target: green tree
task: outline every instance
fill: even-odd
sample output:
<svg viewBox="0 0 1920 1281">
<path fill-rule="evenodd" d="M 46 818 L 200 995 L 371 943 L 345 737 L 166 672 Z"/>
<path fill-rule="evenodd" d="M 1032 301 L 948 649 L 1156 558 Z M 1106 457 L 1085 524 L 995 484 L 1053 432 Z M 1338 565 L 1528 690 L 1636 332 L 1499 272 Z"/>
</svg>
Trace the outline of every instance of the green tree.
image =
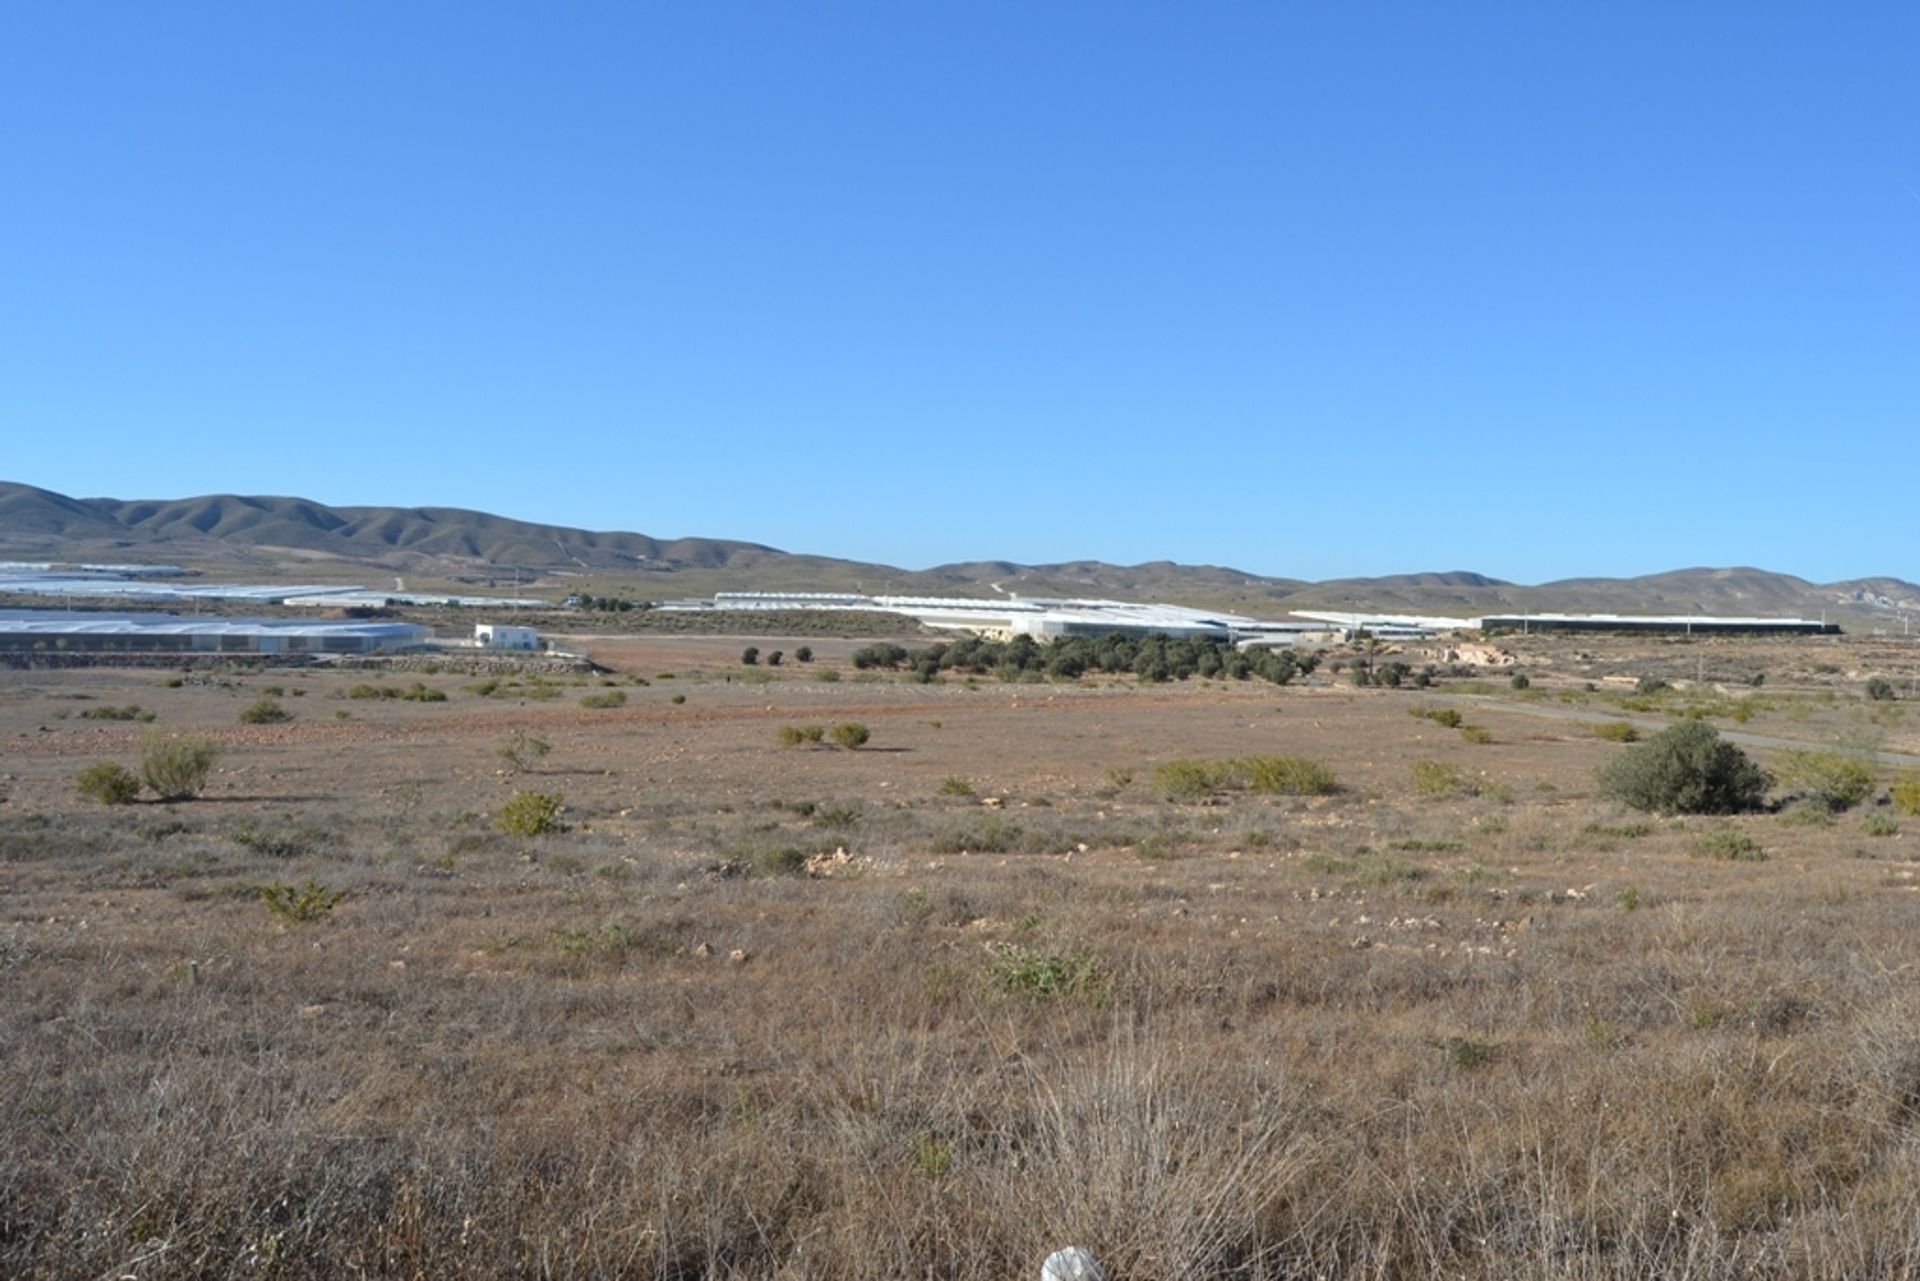
<svg viewBox="0 0 1920 1281">
<path fill-rule="evenodd" d="M 1636 809 L 1666 813 L 1731 814 L 1758 808 L 1771 780 L 1740 748 L 1723 740 L 1715 729 L 1701 721 L 1687 721 L 1655 735 L 1643 743 L 1625 748 L 1601 766 L 1599 773 L 1600 794 Z"/>
</svg>

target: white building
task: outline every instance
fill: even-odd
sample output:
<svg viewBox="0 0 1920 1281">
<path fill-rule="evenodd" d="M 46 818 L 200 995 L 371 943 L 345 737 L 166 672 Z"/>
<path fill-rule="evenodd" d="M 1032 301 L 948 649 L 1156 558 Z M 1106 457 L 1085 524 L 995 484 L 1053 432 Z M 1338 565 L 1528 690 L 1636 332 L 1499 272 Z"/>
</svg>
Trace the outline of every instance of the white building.
<svg viewBox="0 0 1920 1281">
<path fill-rule="evenodd" d="M 480 647 L 489 649 L 527 651 L 537 650 L 540 645 L 537 629 L 528 627 L 483 623 L 474 627 L 474 642 Z"/>
</svg>

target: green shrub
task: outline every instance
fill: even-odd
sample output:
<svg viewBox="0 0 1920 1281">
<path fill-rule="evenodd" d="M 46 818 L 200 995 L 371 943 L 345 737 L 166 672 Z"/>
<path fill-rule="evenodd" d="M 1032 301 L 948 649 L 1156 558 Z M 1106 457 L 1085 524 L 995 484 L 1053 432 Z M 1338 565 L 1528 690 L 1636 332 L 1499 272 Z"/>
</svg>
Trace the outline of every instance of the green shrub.
<svg viewBox="0 0 1920 1281">
<path fill-rule="evenodd" d="M 140 788 L 140 781 L 131 771 L 116 763 L 102 761 L 89 766 L 80 773 L 76 781 L 76 790 L 82 798 L 95 801 L 103 805 L 119 805 L 130 804 L 137 798 Z"/>
<path fill-rule="evenodd" d="M 550 743 L 521 731 L 511 736 L 500 750 L 500 755 L 515 772 L 528 772 L 552 750 Z"/>
<path fill-rule="evenodd" d="M 1874 791 L 1875 777 L 1871 766 L 1859 758 L 1835 751 L 1791 750 L 1776 753 L 1776 771 L 1781 785 L 1809 794 L 1809 798 L 1833 811 L 1847 810 L 1865 800 Z"/>
<path fill-rule="evenodd" d="M 258 885 L 255 889 L 271 914 L 290 923 L 309 923 L 324 919 L 345 896 L 345 892 L 328 889 L 310 875 L 304 885 L 299 887 L 277 882 Z"/>
<path fill-rule="evenodd" d="M 777 846 L 764 849 L 756 853 L 752 861 L 752 867 L 756 874 L 766 876 L 797 875 L 804 872 L 809 855 L 806 850 L 792 846 Z"/>
<path fill-rule="evenodd" d="M 1417 708 L 1410 710 L 1410 714 L 1418 718 L 1426 719 L 1447 728 L 1458 728 L 1462 723 L 1462 714 L 1455 708 Z"/>
<path fill-rule="evenodd" d="M 836 668 L 823 668 L 815 671 L 814 678 L 817 682 L 826 683 L 837 683 L 842 679 L 841 674 Z"/>
<path fill-rule="evenodd" d="M 124 706 L 104 706 L 82 710 L 79 714 L 80 719 L 89 720 L 153 722 L 155 714 L 145 710 L 135 703 Z"/>
<path fill-rule="evenodd" d="M 776 741 L 781 748 L 789 748 L 805 745 L 822 743 L 826 732 L 825 727 L 817 724 L 783 724 L 776 730 Z"/>
<path fill-rule="evenodd" d="M 564 799 L 560 794 L 531 791 L 517 791 L 495 812 L 494 823 L 499 830 L 511 835 L 529 837 L 565 831 L 565 826 L 558 818 L 564 806 Z"/>
<path fill-rule="evenodd" d="M 1150 777 L 1150 785 L 1156 796 L 1169 801 L 1191 801 L 1204 799 L 1226 789 L 1232 781 L 1230 762 L 1186 759 L 1177 759 L 1155 767 Z"/>
<path fill-rule="evenodd" d="M 857 749 L 868 743 L 870 739 L 870 731 L 866 725 L 855 722 L 847 722 L 834 725 L 828 735 L 837 746 L 849 751 Z"/>
<path fill-rule="evenodd" d="M 1818 800 L 1806 799 L 1794 803 L 1783 810 L 1779 816 L 1779 821 L 1783 826 L 1802 827 L 1831 827 L 1833 810 L 1830 806 Z"/>
<path fill-rule="evenodd" d="M 1509 684 L 1512 689 L 1522 691 L 1529 689 L 1531 684 L 1529 677 L 1523 673 L 1516 672 L 1511 676 Z"/>
<path fill-rule="evenodd" d="M 1478 791 L 1476 782 L 1457 767 L 1440 761 L 1422 760 L 1412 763 L 1411 776 L 1417 794 L 1436 798 L 1459 794 L 1472 795 Z"/>
<path fill-rule="evenodd" d="M 1870 837 L 1884 838 L 1898 835 L 1900 828 L 1900 822 L 1891 815 L 1878 812 L 1871 812 L 1865 816 L 1862 825 L 1863 832 Z"/>
<path fill-rule="evenodd" d="M 1329 795 L 1339 790 L 1337 778 L 1329 767 L 1314 759 L 1295 756 L 1270 755 L 1243 758 L 1232 763 L 1235 773 L 1243 778 L 1248 789 L 1257 793 L 1296 796 Z"/>
<path fill-rule="evenodd" d="M 748 666 L 755 666 L 759 663 L 760 653 L 758 647 L 748 646 L 743 649 L 741 656 L 741 664 Z"/>
<path fill-rule="evenodd" d="M 284 723 L 292 720 L 293 716 L 278 701 L 271 697 L 262 697 L 239 712 L 239 723 L 254 725 Z"/>
<path fill-rule="evenodd" d="M 163 800 L 174 801 L 194 798 L 203 790 L 214 764 L 222 753 L 222 745 L 211 739 L 195 735 L 166 736 L 150 731 L 142 741 L 141 756 L 141 776 L 147 787 Z"/>
<path fill-rule="evenodd" d="M 579 706 L 589 709 L 612 709 L 624 706 L 627 702 L 627 694 L 622 690 L 614 689 L 595 694 L 584 695 L 579 700 Z"/>
<path fill-rule="evenodd" d="M 1009 994 L 1040 1000 L 1064 997 L 1083 997 L 1102 1003 L 1108 994 L 1108 985 L 1103 982 L 1097 958 L 1089 952 L 1079 950 L 1046 952 L 1022 947 L 1017 947 L 996 957 L 988 966 L 987 976 L 990 986 Z"/>
<path fill-rule="evenodd" d="M 397 697 L 405 701 L 424 702 L 447 702 L 448 698 L 444 691 L 427 686 L 420 682 L 414 682 L 403 691 L 398 692 Z"/>
<path fill-rule="evenodd" d="M 813 652 L 810 647 L 802 645 L 795 650 L 794 657 L 797 662 L 804 664 L 813 662 Z"/>
<path fill-rule="evenodd" d="M 1693 851 L 1697 856 L 1726 861 L 1743 861 L 1752 862 L 1765 861 L 1769 855 L 1748 836 L 1737 829 L 1723 828 L 1704 834 L 1694 844 Z"/>
<path fill-rule="evenodd" d="M 1603 796 L 1640 810 L 1667 813 L 1729 814 L 1757 809 L 1769 785 L 1766 773 L 1735 745 L 1723 741 L 1716 730 L 1700 721 L 1687 721 L 1656 734 L 1644 743 L 1627 747 L 1599 768 L 1599 790 Z"/>
<path fill-rule="evenodd" d="M 966 779 L 956 776 L 950 776 L 942 780 L 938 791 L 943 795 L 964 798 L 972 798 L 975 794 L 975 789 Z"/>
<path fill-rule="evenodd" d="M 1478 745 L 1485 745 L 1493 742 L 1493 736 L 1491 732 L 1482 727 L 1473 725 L 1460 725 L 1459 730 L 1461 738 L 1468 743 Z"/>
<path fill-rule="evenodd" d="M 1920 815 L 1920 772 L 1906 772 L 1893 785 L 1890 791 L 1892 802 L 1900 812 L 1907 815 Z"/>
<path fill-rule="evenodd" d="M 1865 694 L 1868 699 L 1874 701 L 1894 701 L 1897 697 L 1897 691 L 1893 684 L 1884 677 L 1874 676 L 1865 683 Z"/>
<path fill-rule="evenodd" d="M 392 688 L 366 683 L 352 685 L 346 692 L 346 697 L 354 700 L 396 698 L 399 691 Z"/>
<path fill-rule="evenodd" d="M 1607 721 L 1593 726 L 1592 731 L 1595 736 L 1603 740 L 1622 743 L 1633 743 L 1639 740 L 1639 731 L 1632 723 L 1624 721 Z"/>
<path fill-rule="evenodd" d="M 685 694 L 673 694 L 670 699 L 670 703 L 677 706 L 685 704 L 686 700 Z"/>
<path fill-rule="evenodd" d="M 1228 791 L 1242 789 L 1261 794 L 1303 796 L 1332 794 L 1340 789 L 1332 769 L 1314 759 L 1294 756 L 1272 755 L 1220 760 L 1176 759 L 1155 767 L 1149 783 L 1156 795 L 1168 801 L 1191 801 L 1204 799 Z"/>
</svg>

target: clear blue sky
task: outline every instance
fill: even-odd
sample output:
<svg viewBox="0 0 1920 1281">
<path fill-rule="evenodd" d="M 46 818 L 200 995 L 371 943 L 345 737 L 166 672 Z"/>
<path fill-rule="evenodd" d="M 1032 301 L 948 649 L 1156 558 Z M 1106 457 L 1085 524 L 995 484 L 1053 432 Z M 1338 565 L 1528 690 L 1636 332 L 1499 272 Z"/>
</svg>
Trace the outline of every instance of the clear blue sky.
<svg viewBox="0 0 1920 1281">
<path fill-rule="evenodd" d="M 1019 4 L 17 3 L 0 6 L 0 477 L 90 497 L 289 492 L 339 504 L 459 505 L 584 527 L 737 538 L 914 567 L 961 559 L 1182 559 L 1307 578 L 1463 567 L 1519 580 L 1748 563 L 1824 580 L 1878 572 L 1920 579 L 1920 73 L 1920 5 L 1902 4 Z"/>
</svg>

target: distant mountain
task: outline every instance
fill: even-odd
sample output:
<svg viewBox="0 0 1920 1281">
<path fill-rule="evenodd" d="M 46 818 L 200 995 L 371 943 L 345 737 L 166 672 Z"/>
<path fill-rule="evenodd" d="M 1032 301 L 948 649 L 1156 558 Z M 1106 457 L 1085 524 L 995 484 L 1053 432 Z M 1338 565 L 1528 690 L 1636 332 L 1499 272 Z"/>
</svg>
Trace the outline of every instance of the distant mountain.
<svg viewBox="0 0 1920 1281">
<path fill-rule="evenodd" d="M 875 593 L 1110 597 L 1159 600 L 1271 616 L 1293 609 L 1358 609 L 1469 616 L 1492 612 L 1585 610 L 1632 613 L 1794 614 L 1884 626 L 1920 609 L 1920 585 L 1887 576 L 1824 584 L 1753 568 L 1692 568 L 1628 579 L 1578 578 L 1526 587 L 1465 570 L 1311 582 L 1258 575 L 1226 567 L 1155 562 L 1124 567 L 1090 560 L 1032 566 L 1003 561 L 960 562 L 919 571 L 783 551 L 756 543 L 706 538 L 657 539 L 632 532 L 596 532 L 447 507 L 334 507 L 302 498 L 222 495 L 173 500 L 78 499 L 23 484 L 0 482 L 0 559 L 164 561 L 231 573 L 368 580 L 387 574 L 460 583 L 518 583 L 525 589 L 554 593 L 582 589 L 653 599 L 705 595 L 718 590 L 851 590 Z"/>
</svg>

